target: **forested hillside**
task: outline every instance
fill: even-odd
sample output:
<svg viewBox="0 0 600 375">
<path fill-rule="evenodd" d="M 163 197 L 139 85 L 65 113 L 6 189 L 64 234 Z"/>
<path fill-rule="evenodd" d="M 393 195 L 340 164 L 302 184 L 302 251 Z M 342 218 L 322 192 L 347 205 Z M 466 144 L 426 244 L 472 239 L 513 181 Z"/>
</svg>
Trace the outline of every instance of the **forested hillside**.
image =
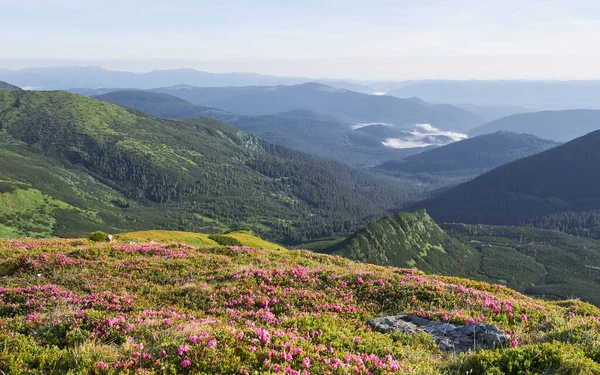
<svg viewBox="0 0 600 375">
<path fill-rule="evenodd" d="M 0 89 L 9 90 L 20 90 L 22 89 L 18 87 L 10 84 L 6 82 L 2 81 L 0 81 Z"/>
<path fill-rule="evenodd" d="M 390 159 L 402 157 L 420 151 L 420 149 L 396 149 L 385 147 L 382 143 L 388 136 L 384 134 L 369 134 L 364 132 L 363 128 L 354 130 L 351 126 L 330 116 L 324 115 L 308 110 L 294 110 L 272 115 L 241 115 L 215 108 L 199 106 L 168 94 L 138 90 L 112 92 L 101 95 L 96 98 L 139 110 L 161 118 L 183 118 L 208 117 L 223 121 L 256 135 L 261 138 L 282 146 L 336 160 L 358 167 L 373 166 Z"/>
<path fill-rule="evenodd" d="M 308 248 L 319 252 L 336 254 L 357 261 L 396 267 L 414 267 L 429 273 L 448 275 L 458 275 L 478 280 L 505 285 L 511 288 L 532 296 L 550 299 L 563 299 L 576 297 L 600 306 L 600 295 L 596 292 L 600 287 L 600 240 L 588 239 L 555 231 L 526 227 L 498 226 L 455 224 L 437 224 L 424 210 L 413 213 L 403 212 L 385 218 L 367 226 L 346 239 L 306 244 Z"/>
<path fill-rule="evenodd" d="M 600 240 L 587 239 L 555 231 L 524 227 L 453 224 L 442 224 L 441 226 L 446 233 L 479 252 L 481 260 L 478 279 L 495 283 L 500 283 L 529 295 L 551 299 L 580 298 L 600 307 L 600 295 L 597 291 L 600 287 Z"/>
<path fill-rule="evenodd" d="M 118 230 L 158 228 L 192 230 L 211 228 L 227 228 L 249 225 L 268 238 L 288 242 L 346 232 L 404 202 L 403 188 L 395 183 L 359 172 L 343 165 L 273 145 L 218 121 L 203 119 L 175 121 L 163 120 L 102 101 L 64 92 L 37 92 L 0 90 L 0 129 L 3 139 L 3 150 L 12 157 L 29 157 L 36 160 L 48 160 L 53 169 L 46 171 L 38 161 L 40 174 L 26 175 L 4 163 L 0 166 L 2 178 L 9 186 L 3 198 L 9 200 L 22 190 L 29 191 L 31 187 L 54 199 L 51 187 L 66 183 L 75 194 L 58 200 L 88 213 L 90 220 L 77 221 L 78 232 L 87 231 L 98 223 Z M 76 225 L 49 212 L 46 228 L 39 235 L 67 233 Z M 101 190 L 106 190 L 106 198 L 96 197 L 103 209 L 95 208 L 85 196 L 86 189 L 77 180 L 89 180 Z M 56 173 L 77 173 L 77 179 L 65 183 Z M 3 226 L 12 227 L 14 220 L 5 219 Z M 153 214 L 147 215 L 144 208 L 153 208 Z M 38 201 L 47 200 L 48 196 L 40 196 Z M 115 214 L 120 220 L 108 219 Z M 21 227 L 20 231 L 33 232 Z"/>
<path fill-rule="evenodd" d="M 375 168 L 376 171 L 398 177 L 416 179 L 431 185 L 435 188 L 467 181 L 494 168 L 525 157 L 556 147 L 559 143 L 542 139 L 528 134 L 521 134 L 509 132 L 495 132 L 497 133 L 483 135 L 456 142 L 401 159 L 387 162 Z"/>
<path fill-rule="evenodd" d="M 600 131 L 597 131 L 550 150 L 513 162 L 495 169 L 467 183 L 460 185 L 429 200 L 419 203 L 414 207 L 425 208 L 437 221 L 507 225 L 535 224 L 542 227 L 560 229 L 570 233 L 581 234 L 582 229 L 593 229 L 598 226 L 593 213 L 600 209 L 600 139 Z"/>
<path fill-rule="evenodd" d="M 477 252 L 450 237 L 423 210 L 413 213 L 401 212 L 383 219 L 367 226 L 338 244 L 324 250 L 324 252 L 343 256 L 353 260 L 375 264 L 402 267 L 415 267 L 426 272 L 465 276 L 476 276 L 478 268 L 479 257 Z"/>
</svg>

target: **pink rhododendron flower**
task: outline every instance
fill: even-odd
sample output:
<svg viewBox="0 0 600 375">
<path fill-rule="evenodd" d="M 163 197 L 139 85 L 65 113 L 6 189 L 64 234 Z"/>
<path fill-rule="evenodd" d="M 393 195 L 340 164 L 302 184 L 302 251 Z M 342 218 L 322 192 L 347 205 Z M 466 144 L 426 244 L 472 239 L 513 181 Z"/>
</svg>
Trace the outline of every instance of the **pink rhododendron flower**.
<svg viewBox="0 0 600 375">
<path fill-rule="evenodd" d="M 178 354 L 181 356 L 188 352 L 191 349 L 187 346 L 189 345 L 184 344 L 178 348 Z"/>
</svg>

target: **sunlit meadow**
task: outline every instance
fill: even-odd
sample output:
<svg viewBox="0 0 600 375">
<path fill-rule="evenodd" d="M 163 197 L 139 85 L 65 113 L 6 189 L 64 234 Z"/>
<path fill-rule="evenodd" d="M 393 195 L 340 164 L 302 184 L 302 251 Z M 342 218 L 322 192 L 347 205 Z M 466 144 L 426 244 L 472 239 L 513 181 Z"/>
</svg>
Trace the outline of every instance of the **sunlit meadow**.
<svg viewBox="0 0 600 375">
<path fill-rule="evenodd" d="M 129 244 L 124 242 L 96 243 L 85 240 L 0 240 L 0 374 L 386 374 L 414 374 L 583 373 L 600 373 L 600 309 L 578 301 L 550 302 L 533 299 L 503 287 L 458 278 L 427 275 L 413 269 L 387 268 L 351 262 L 342 258 L 301 251 L 252 249 L 247 247 L 193 247 L 182 244 Z M 509 333 L 513 339 L 509 347 L 456 355 L 441 352 L 427 335 L 380 334 L 364 325 L 370 317 L 406 313 L 462 325 L 474 322 L 490 322 Z"/>
</svg>

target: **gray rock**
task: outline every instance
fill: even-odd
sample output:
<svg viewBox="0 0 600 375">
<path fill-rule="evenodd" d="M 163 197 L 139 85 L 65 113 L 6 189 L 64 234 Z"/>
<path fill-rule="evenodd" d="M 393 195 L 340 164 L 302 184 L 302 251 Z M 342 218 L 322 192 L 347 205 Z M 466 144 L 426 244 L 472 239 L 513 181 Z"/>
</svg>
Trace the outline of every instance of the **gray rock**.
<svg viewBox="0 0 600 375">
<path fill-rule="evenodd" d="M 367 323 L 373 330 L 385 333 L 398 332 L 406 334 L 410 334 L 425 333 L 429 334 L 441 350 L 448 352 L 465 352 L 471 350 L 476 350 L 482 348 L 492 348 L 507 345 L 510 341 L 510 335 L 502 331 L 492 324 L 474 323 L 464 326 L 459 326 L 452 324 L 433 321 L 415 316 L 405 315 L 398 315 L 371 319 Z"/>
</svg>

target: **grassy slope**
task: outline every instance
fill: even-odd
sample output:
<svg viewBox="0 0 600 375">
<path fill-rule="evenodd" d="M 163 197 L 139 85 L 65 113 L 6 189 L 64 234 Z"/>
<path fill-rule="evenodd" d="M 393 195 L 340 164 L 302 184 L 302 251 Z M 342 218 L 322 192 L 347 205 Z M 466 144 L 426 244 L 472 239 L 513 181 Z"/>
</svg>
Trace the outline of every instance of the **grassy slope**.
<svg viewBox="0 0 600 375">
<path fill-rule="evenodd" d="M 234 227 L 250 226 L 269 238 L 291 242 L 344 231 L 403 202 L 403 194 L 398 183 L 381 180 L 336 163 L 275 146 L 220 122 L 206 119 L 173 121 L 163 120 L 102 101 L 64 92 L 0 91 L 0 150 L 5 148 L 12 158 L 25 157 L 31 160 L 14 167 L 9 163 L 0 163 L 0 173 L 7 179 L 25 182 L 46 195 L 97 215 L 95 221 L 79 218 L 71 221 L 71 216 L 55 217 L 57 221 L 52 234 L 80 235 L 103 226 L 110 232 L 156 228 L 202 232 L 221 231 Z M 59 175 L 70 175 L 65 184 Z M 80 199 L 74 205 L 70 197 Z"/>
<path fill-rule="evenodd" d="M 122 241 L 145 242 L 156 241 L 160 243 L 181 243 L 193 246 L 218 246 L 217 242 L 210 239 L 208 234 L 197 233 L 176 231 L 151 230 L 147 231 L 129 232 L 114 234 L 114 238 Z"/>
<path fill-rule="evenodd" d="M 4 149 L 0 148 L 0 229 L 0 237 L 5 238 L 62 236 L 67 237 L 84 234 L 98 229 L 112 233 L 126 230 L 148 228 L 176 228 L 181 225 L 182 216 L 189 221 L 187 225 L 202 228 L 206 231 L 221 231 L 228 228 L 212 220 L 196 215 L 187 215 L 168 206 L 163 206 L 163 210 L 157 210 L 155 206 L 144 204 L 139 204 L 125 196 L 118 186 L 103 183 L 89 174 L 85 169 L 33 154 L 25 150 L 25 145 L 13 140 L 12 144 L 4 143 Z M 10 202 L 21 201 L 17 208 Z"/>
<path fill-rule="evenodd" d="M 0 226 L 3 237 L 42 237 L 54 235 L 66 236 L 91 230 L 114 230 L 120 226 L 127 227 L 121 218 L 113 213 L 118 210 L 113 202 L 128 201 L 121 193 L 103 184 L 77 168 L 67 169 L 57 162 L 25 152 L 22 144 L 5 145 L 0 149 Z"/>
<path fill-rule="evenodd" d="M 220 245 L 215 240 L 211 239 L 209 234 L 196 233 L 176 231 L 150 230 L 135 232 L 119 233 L 114 236 L 117 240 L 126 241 L 144 242 L 155 241 L 166 243 L 181 243 L 193 246 L 216 246 Z M 283 246 L 263 240 L 251 231 L 247 230 L 233 230 L 218 235 L 232 238 L 238 241 L 244 246 L 260 249 L 267 249 L 274 250 L 283 248 Z"/>
<path fill-rule="evenodd" d="M 591 374 L 600 372 L 600 326 L 598 309 L 577 301 L 555 303 L 535 300 L 503 287 L 451 277 L 426 276 L 414 270 L 386 268 L 304 251 L 176 247 L 156 245 L 94 244 L 79 240 L 0 241 L 0 300 L 0 371 L 7 374 L 134 373 L 138 368 L 149 374 L 178 373 L 273 373 L 305 369 L 307 373 L 356 374 L 410 373 L 431 374 L 453 373 L 460 374 L 536 373 Z M 512 332 L 517 348 L 486 350 L 461 356 L 447 355 L 438 351 L 427 336 L 385 335 L 371 331 L 364 323 L 368 318 L 395 313 L 413 313 L 440 320 L 447 315 L 452 323 L 463 324 L 470 318 L 488 321 Z"/>
<path fill-rule="evenodd" d="M 362 229 L 345 240 L 326 249 L 325 252 L 343 256 L 354 260 L 376 264 L 403 267 L 416 267 L 427 272 L 467 276 L 474 276 L 477 272 L 479 261 L 478 253 L 469 247 L 448 236 L 423 210 L 413 213 L 400 212 L 396 215 L 387 217 Z"/>
</svg>

